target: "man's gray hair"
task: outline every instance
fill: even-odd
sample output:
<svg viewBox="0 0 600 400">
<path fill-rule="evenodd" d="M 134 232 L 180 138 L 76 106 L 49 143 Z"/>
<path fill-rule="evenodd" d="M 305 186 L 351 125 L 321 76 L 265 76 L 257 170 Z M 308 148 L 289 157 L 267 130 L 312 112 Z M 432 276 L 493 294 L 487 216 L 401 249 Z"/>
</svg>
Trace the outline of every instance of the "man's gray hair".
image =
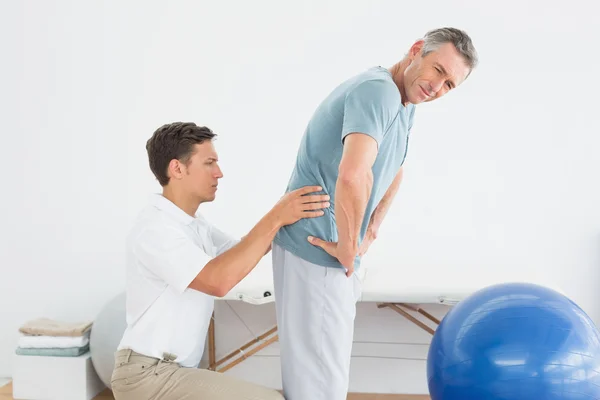
<svg viewBox="0 0 600 400">
<path fill-rule="evenodd" d="M 478 56 L 471 39 L 467 33 L 459 29 L 449 27 L 445 27 L 432 30 L 426 33 L 423 39 L 424 43 L 422 50 L 422 56 L 425 56 L 431 52 L 437 50 L 442 45 L 446 43 L 452 43 L 464 59 L 468 67 L 472 70 L 475 68 L 478 62 Z"/>
</svg>

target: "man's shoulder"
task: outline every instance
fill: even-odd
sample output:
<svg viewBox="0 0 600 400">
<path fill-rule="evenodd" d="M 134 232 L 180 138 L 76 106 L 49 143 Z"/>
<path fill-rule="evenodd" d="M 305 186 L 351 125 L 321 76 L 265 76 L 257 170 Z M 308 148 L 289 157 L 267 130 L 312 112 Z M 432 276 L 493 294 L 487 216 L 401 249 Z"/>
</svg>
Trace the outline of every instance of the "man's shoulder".
<svg viewBox="0 0 600 400">
<path fill-rule="evenodd" d="M 159 236 L 167 238 L 174 235 L 181 235 L 183 232 L 182 227 L 170 218 L 162 211 L 152 205 L 146 205 L 138 214 L 134 220 L 132 225 L 129 230 L 127 240 L 129 245 L 134 245 L 149 239 Z"/>
<path fill-rule="evenodd" d="M 392 93 L 399 93 L 398 88 L 394 82 L 391 73 L 386 69 L 382 67 L 372 67 L 354 76 L 347 80 L 348 86 L 348 90 L 355 90 L 358 88 L 368 88 L 372 90 L 388 91 Z"/>
<path fill-rule="evenodd" d="M 364 102 L 371 100 L 376 103 L 396 109 L 401 105 L 401 98 L 399 90 L 392 77 L 390 72 L 386 69 L 382 67 L 373 67 L 349 79 L 346 84 L 345 97 L 357 97 L 362 98 Z"/>
</svg>

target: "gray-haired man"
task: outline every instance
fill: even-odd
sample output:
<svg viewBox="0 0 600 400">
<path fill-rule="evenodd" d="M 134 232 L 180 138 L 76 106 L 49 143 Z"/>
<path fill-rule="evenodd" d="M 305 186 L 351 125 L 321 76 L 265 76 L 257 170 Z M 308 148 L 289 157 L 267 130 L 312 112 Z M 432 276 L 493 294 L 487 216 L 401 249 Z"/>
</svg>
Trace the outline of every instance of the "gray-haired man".
<svg viewBox="0 0 600 400">
<path fill-rule="evenodd" d="M 372 242 L 399 186 L 416 104 L 437 99 L 460 85 L 469 75 L 477 62 L 477 56 L 469 36 L 459 29 L 442 28 L 431 31 L 412 45 L 404 58 L 390 68 L 374 67 L 345 81 L 335 88 L 319 106 L 309 122 L 301 142 L 295 166 L 288 185 L 288 191 L 310 184 L 319 184 L 330 197 L 333 207 L 326 209 L 324 217 L 304 220 L 282 228 L 274 239 L 272 255 L 284 396 L 289 400 L 346 400 L 349 383 L 349 371 L 356 303 L 361 291 L 360 282 L 353 271 L 360 267 L 360 259 Z"/>
</svg>

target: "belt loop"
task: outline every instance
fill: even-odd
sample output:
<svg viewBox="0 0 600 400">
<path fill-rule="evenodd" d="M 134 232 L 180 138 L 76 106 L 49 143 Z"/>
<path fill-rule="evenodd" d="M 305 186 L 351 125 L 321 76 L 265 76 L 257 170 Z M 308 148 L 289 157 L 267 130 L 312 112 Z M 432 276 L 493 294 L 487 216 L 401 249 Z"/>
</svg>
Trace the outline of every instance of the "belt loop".
<svg viewBox="0 0 600 400">
<path fill-rule="evenodd" d="M 168 363 L 172 363 L 177 357 L 177 356 L 171 353 L 165 352 L 163 352 L 162 358 L 160 358 L 155 368 L 155 375 L 158 375 L 158 369 L 161 365 L 164 362 Z"/>
<path fill-rule="evenodd" d="M 126 349 L 119 351 L 119 358 L 124 357 L 125 360 L 120 361 L 119 365 L 121 365 L 121 366 L 129 362 L 132 351 L 131 349 Z"/>
</svg>

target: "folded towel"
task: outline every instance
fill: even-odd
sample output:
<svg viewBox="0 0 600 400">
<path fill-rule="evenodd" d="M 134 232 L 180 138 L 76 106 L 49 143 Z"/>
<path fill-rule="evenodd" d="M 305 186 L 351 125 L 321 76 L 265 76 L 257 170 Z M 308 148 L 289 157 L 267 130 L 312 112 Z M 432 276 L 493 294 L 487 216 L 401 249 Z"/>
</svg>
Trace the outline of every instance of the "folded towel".
<svg viewBox="0 0 600 400">
<path fill-rule="evenodd" d="M 19 328 L 19 331 L 24 334 L 31 335 L 62 336 L 82 336 L 91 329 L 92 321 L 70 323 L 70 322 L 59 321 L 46 318 L 40 318 L 28 321 Z"/>
<path fill-rule="evenodd" d="M 29 336 L 25 335 L 20 337 L 17 345 L 22 348 L 64 348 L 81 347 L 87 345 L 89 342 L 89 335 L 79 336 Z"/>
<path fill-rule="evenodd" d="M 16 354 L 20 355 L 37 356 L 44 356 L 67 357 L 76 357 L 81 355 L 89 351 L 89 345 L 86 345 L 82 347 L 62 348 L 23 348 L 17 347 Z"/>
</svg>

